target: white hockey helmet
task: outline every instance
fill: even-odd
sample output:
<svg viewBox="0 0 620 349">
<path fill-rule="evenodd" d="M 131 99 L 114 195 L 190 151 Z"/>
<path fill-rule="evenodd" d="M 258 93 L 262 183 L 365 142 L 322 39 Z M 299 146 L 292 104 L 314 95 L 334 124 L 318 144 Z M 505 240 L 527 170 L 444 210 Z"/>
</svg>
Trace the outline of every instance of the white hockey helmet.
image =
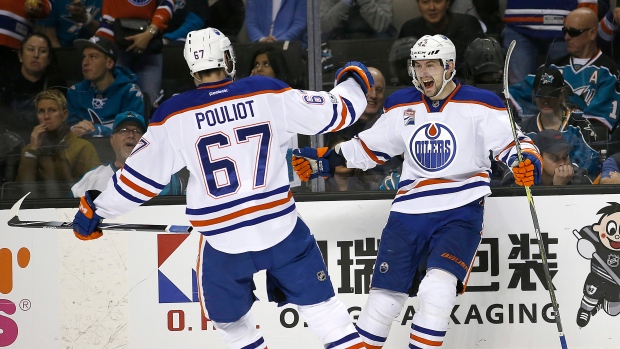
<svg viewBox="0 0 620 349">
<path fill-rule="evenodd" d="M 416 42 L 410 51 L 411 59 L 408 66 L 410 76 L 413 78 L 413 83 L 416 88 L 424 94 L 424 90 L 420 87 L 421 83 L 417 77 L 413 66 L 413 62 L 419 60 L 430 60 L 439 59 L 445 71 L 448 71 L 450 62 L 456 63 L 456 48 L 450 39 L 443 35 L 425 35 Z M 438 92 L 437 95 L 441 94 L 447 83 L 452 80 L 456 73 L 456 69 L 453 69 L 451 75 L 447 80 L 445 77 L 445 73 L 442 77 L 443 81 L 441 88 Z"/>
<path fill-rule="evenodd" d="M 184 49 L 184 57 L 190 70 L 192 76 L 196 73 L 207 69 L 224 68 L 227 74 L 233 79 L 236 71 L 235 67 L 236 61 L 233 48 L 229 39 L 216 28 L 208 28 L 189 32 L 186 37 Z M 226 64 L 226 58 L 228 59 L 229 65 Z"/>
</svg>

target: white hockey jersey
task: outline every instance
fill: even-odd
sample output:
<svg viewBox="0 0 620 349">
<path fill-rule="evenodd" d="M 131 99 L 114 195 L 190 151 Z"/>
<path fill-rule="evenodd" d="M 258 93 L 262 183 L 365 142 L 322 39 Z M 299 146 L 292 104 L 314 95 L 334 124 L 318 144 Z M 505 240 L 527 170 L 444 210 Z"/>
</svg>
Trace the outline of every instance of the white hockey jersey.
<svg viewBox="0 0 620 349">
<path fill-rule="evenodd" d="M 215 248 L 226 253 L 236 253 L 264 250 L 283 240 L 294 228 L 297 218 L 295 203 L 290 191 L 286 159 L 287 141 L 298 133 L 309 135 L 334 131 L 353 124 L 366 108 L 365 96 L 359 85 L 352 79 L 342 82 L 329 92 L 294 90 L 279 80 L 260 76 L 253 76 L 233 82 L 229 79 L 214 83 L 200 84 L 197 89 L 173 97 L 158 107 L 147 130 L 127 160 L 125 166 L 112 177 L 113 184 L 95 200 L 96 213 L 105 218 L 112 218 L 123 214 L 157 195 L 172 174 L 187 166 L 190 173 L 186 197 L 187 203 L 186 214 L 195 230 L 205 235 L 208 242 Z"/>
<path fill-rule="evenodd" d="M 433 102 L 413 87 L 395 92 L 385 102 L 385 112 L 373 126 L 348 142 L 341 143 L 342 153 L 347 160 L 347 167 L 367 169 L 383 163 L 391 157 L 403 153 L 404 161 L 398 191 L 392 205 L 392 211 L 414 214 L 440 211 L 456 208 L 490 194 L 490 151 L 494 158 L 505 163 L 511 155 L 516 154 L 509 116 L 501 99 L 492 92 L 465 85 L 458 85 L 450 96 L 440 102 Z M 517 130 L 522 150 L 538 152 L 532 141 Z"/>
</svg>

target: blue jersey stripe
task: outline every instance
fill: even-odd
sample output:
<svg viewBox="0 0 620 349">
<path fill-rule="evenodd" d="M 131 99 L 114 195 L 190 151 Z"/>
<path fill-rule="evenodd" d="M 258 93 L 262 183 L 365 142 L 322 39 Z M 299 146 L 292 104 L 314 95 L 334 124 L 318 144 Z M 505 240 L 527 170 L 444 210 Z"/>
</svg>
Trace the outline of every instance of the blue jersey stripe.
<svg viewBox="0 0 620 349">
<path fill-rule="evenodd" d="M 165 185 L 160 184 L 146 177 L 130 167 L 126 164 L 125 164 L 123 168 L 123 172 L 125 170 L 132 175 L 137 178 L 141 181 L 159 190 L 162 190 L 165 186 Z"/>
<path fill-rule="evenodd" d="M 490 186 L 489 182 L 476 181 L 478 182 L 469 183 L 465 185 L 459 187 L 451 188 L 445 188 L 414 193 L 410 194 L 406 194 L 393 200 L 393 203 L 410 200 L 417 198 L 431 196 L 449 194 L 454 193 L 477 187 L 486 186 Z"/>
<path fill-rule="evenodd" d="M 328 125 L 323 129 L 318 132 L 317 134 L 322 134 L 326 132 L 327 132 L 327 130 L 333 126 L 336 121 L 338 117 L 338 111 L 337 104 L 333 104 L 333 115 L 332 119 Z"/>
<path fill-rule="evenodd" d="M 264 342 L 263 336 L 253 343 L 243 347 L 240 349 L 253 349 L 257 348 L 263 344 Z"/>
<path fill-rule="evenodd" d="M 142 204 L 147 200 L 142 200 L 130 194 L 121 188 L 118 184 L 116 174 L 112 176 L 114 186 L 117 191 L 118 192 L 124 197 L 129 200 L 140 204 Z"/>
<path fill-rule="evenodd" d="M 226 227 L 214 230 L 204 231 L 200 231 L 200 233 L 207 236 L 211 236 L 220 234 L 228 232 L 245 227 L 256 225 L 263 222 L 283 216 L 295 210 L 296 206 L 293 202 L 293 204 L 281 211 L 258 217 L 254 219 L 249 220 L 240 222 L 236 224 Z"/>
<path fill-rule="evenodd" d="M 186 208 L 186 214 L 191 215 L 200 215 L 209 214 L 224 210 L 244 203 L 250 201 L 264 199 L 276 195 L 288 192 L 290 188 L 289 184 L 281 187 L 271 191 L 257 194 L 245 197 L 235 200 L 229 202 L 224 204 L 209 207 L 194 209 L 190 208 Z"/>
<path fill-rule="evenodd" d="M 349 126 L 353 124 L 356 119 L 355 118 L 356 116 L 355 111 L 353 107 L 351 102 L 347 99 L 345 97 L 341 97 L 345 104 L 348 110 L 351 115 L 351 121 L 349 122 Z"/>
</svg>

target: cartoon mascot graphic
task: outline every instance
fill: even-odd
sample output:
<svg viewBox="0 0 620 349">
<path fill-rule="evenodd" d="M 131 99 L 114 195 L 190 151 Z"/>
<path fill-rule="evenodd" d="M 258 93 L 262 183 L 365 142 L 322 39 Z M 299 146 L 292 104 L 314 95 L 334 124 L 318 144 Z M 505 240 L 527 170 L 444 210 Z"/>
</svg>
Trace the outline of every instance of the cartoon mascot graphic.
<svg viewBox="0 0 620 349">
<path fill-rule="evenodd" d="M 599 210 L 596 214 L 601 214 L 599 222 L 590 226 L 583 227 L 580 231 L 574 230 L 573 234 L 577 237 L 577 250 L 583 258 L 591 260 L 591 269 L 585 281 L 583 288 L 583 295 L 576 319 L 578 326 L 584 327 L 590 322 L 590 317 L 594 315 L 601 309 L 611 316 L 617 316 L 620 312 L 620 203 L 609 202 L 607 206 Z"/>
</svg>

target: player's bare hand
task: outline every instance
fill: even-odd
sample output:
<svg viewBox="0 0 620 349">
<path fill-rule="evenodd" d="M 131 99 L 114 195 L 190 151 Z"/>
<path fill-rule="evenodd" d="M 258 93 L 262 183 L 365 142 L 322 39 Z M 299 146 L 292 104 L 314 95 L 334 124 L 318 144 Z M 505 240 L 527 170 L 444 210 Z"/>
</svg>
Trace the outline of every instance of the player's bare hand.
<svg viewBox="0 0 620 349">
<path fill-rule="evenodd" d="M 35 150 L 36 150 L 41 146 L 41 142 L 43 135 L 45 132 L 47 128 L 47 124 L 40 124 L 36 126 L 35 126 L 31 134 L 30 149 Z"/>
<path fill-rule="evenodd" d="M 553 183 L 553 185 L 565 185 L 569 183 L 572 179 L 574 173 L 573 166 L 569 164 L 570 165 L 561 165 L 556 168 L 554 172 Z"/>
<path fill-rule="evenodd" d="M 615 178 L 620 179 L 620 173 L 615 171 L 611 172 L 610 173 L 610 178 Z"/>
<path fill-rule="evenodd" d="M 76 136 L 81 137 L 82 137 L 87 134 L 95 131 L 95 127 L 94 127 L 93 123 L 87 120 L 83 120 L 71 128 L 71 130 Z"/>
<path fill-rule="evenodd" d="M 620 24 L 620 7 L 615 7 L 613 11 L 613 15 L 614 23 L 616 24 Z"/>
<path fill-rule="evenodd" d="M 146 48 L 153 37 L 149 32 L 143 32 L 138 34 L 126 37 L 126 41 L 127 40 L 134 42 L 125 50 L 128 52 L 133 52 L 139 54 L 144 53 Z"/>
</svg>

